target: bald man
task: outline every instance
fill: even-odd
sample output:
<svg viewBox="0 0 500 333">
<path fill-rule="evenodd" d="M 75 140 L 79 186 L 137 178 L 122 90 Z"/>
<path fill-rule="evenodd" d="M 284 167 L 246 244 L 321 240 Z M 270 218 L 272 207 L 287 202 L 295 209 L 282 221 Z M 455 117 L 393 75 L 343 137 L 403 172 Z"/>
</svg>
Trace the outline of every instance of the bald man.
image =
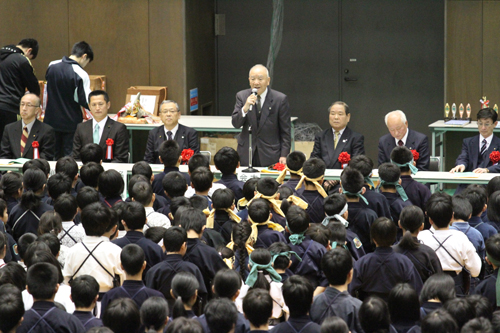
<svg viewBox="0 0 500 333">
<path fill-rule="evenodd" d="M 266 67 L 262 65 L 256 65 L 249 71 L 249 77 L 250 89 L 243 90 L 237 93 L 235 106 L 232 116 L 232 125 L 236 128 L 243 127 L 242 132 L 238 137 L 238 145 L 237 150 L 241 160 L 241 165 L 248 165 L 249 161 L 249 126 L 251 126 L 252 132 L 252 138 L 253 166 L 261 166 L 266 167 L 277 162 L 286 163 L 286 157 L 290 153 L 291 141 L 291 127 L 288 101 L 287 96 L 280 92 L 268 88 L 271 79 L 268 71 Z M 252 89 L 256 89 L 256 94 L 252 94 Z"/>
<path fill-rule="evenodd" d="M 416 166 L 419 171 L 428 171 L 430 160 L 429 145 L 427 136 L 423 134 L 408 128 L 408 122 L 406 116 L 402 110 L 396 110 L 388 113 L 385 117 L 385 123 L 390 133 L 380 137 L 378 147 L 379 151 L 378 156 L 378 161 L 379 165 L 390 161 L 390 156 L 393 149 L 397 146 L 405 146 L 411 150 L 416 150 L 419 154 L 419 158 L 416 162 Z"/>
</svg>

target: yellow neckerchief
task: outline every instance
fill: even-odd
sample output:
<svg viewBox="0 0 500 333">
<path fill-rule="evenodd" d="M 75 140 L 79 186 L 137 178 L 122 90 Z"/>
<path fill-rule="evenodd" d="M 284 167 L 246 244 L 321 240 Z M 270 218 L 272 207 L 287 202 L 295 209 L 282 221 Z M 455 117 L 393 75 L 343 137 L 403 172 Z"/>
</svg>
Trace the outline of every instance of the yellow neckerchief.
<svg viewBox="0 0 500 333">
<path fill-rule="evenodd" d="M 291 174 L 295 174 L 302 177 L 303 176 L 302 171 L 303 170 L 302 168 L 296 171 L 294 170 L 289 169 L 288 166 L 280 173 L 280 174 L 276 180 L 278 183 L 283 184 L 283 182 L 286 176 L 288 170 Z"/>
<path fill-rule="evenodd" d="M 250 244 L 253 238 L 249 237 L 246 242 L 245 245 L 248 255 L 250 255 L 254 250 L 254 249 Z M 226 264 L 230 269 L 234 269 L 235 256 L 233 256 L 233 257 L 225 259 L 223 259 Z M 234 252 L 234 246 L 235 244 L 232 239 L 231 242 L 226 245 L 226 247 L 230 249 Z"/>
<path fill-rule="evenodd" d="M 284 228 L 280 225 L 276 223 L 272 222 L 268 219 L 267 221 L 259 223 L 254 222 L 249 216 L 248 220 L 251 226 L 252 230 L 251 234 L 249 238 L 251 240 L 255 242 L 257 240 L 258 234 L 258 230 L 257 226 L 264 226 L 264 225 L 273 230 L 279 231 L 280 232 L 284 231 Z"/>
<path fill-rule="evenodd" d="M 300 207 L 301 208 L 305 210 L 308 208 L 308 203 L 306 202 L 302 199 L 296 196 L 292 195 L 285 199 L 290 203 Z"/>
<path fill-rule="evenodd" d="M 275 199 L 276 195 L 276 193 L 270 196 L 266 196 L 261 193 L 257 191 L 257 193 L 252 200 L 248 203 L 247 208 L 254 199 L 262 198 L 268 200 L 272 205 L 275 212 L 283 217 L 285 217 L 285 215 L 280 208 L 281 202 Z"/>
<path fill-rule="evenodd" d="M 300 180 L 295 189 L 297 190 L 301 188 L 303 182 L 306 180 L 313 183 L 315 185 L 316 189 L 319 193 L 321 195 L 325 198 L 328 196 L 324 189 L 323 188 L 318 182 L 320 180 L 325 176 L 321 176 L 313 179 L 314 178 L 310 178 L 303 174 Z"/>
<path fill-rule="evenodd" d="M 242 197 L 242 198 L 238 200 L 237 204 L 238 208 L 238 210 L 240 210 L 245 209 L 241 207 L 247 207 L 249 202 L 245 197 Z"/>
<path fill-rule="evenodd" d="M 208 218 L 211 213 L 211 211 L 207 208 L 205 208 L 202 212 L 204 213 L 207 218 Z"/>
<path fill-rule="evenodd" d="M 214 220 L 216 209 L 212 209 L 212 210 L 207 218 L 206 225 L 207 228 L 213 229 L 214 225 Z M 238 223 L 241 221 L 241 218 L 229 208 L 224 208 L 226 209 L 219 209 L 225 211 L 229 214 L 229 218 L 234 221 Z"/>
</svg>

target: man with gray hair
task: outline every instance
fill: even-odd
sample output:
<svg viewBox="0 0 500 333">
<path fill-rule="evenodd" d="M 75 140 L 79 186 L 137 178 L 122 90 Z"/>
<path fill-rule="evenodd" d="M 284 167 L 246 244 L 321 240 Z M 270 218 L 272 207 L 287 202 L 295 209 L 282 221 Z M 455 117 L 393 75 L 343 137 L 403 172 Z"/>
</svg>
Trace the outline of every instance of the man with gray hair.
<svg viewBox="0 0 500 333">
<path fill-rule="evenodd" d="M 159 114 L 164 125 L 156 128 L 150 131 L 148 138 L 144 160 L 149 163 L 160 164 L 159 155 L 159 148 L 162 143 L 167 140 L 176 140 L 182 150 L 187 149 L 192 149 L 195 153 L 199 153 L 200 148 L 197 131 L 191 128 L 178 123 L 181 116 L 178 104 L 175 101 L 169 100 L 161 102 Z"/>
<path fill-rule="evenodd" d="M 394 110 L 385 115 L 385 123 L 390 133 L 381 137 L 379 140 L 378 151 L 379 149 L 378 160 L 379 165 L 387 162 L 391 162 L 390 157 L 392 150 L 397 146 L 405 146 L 411 150 L 415 150 L 419 153 L 419 157 L 416 162 L 416 166 L 419 171 L 428 171 L 430 160 L 429 145 L 427 136 L 423 134 L 408 128 L 408 122 L 406 116 L 402 110 Z"/>
</svg>

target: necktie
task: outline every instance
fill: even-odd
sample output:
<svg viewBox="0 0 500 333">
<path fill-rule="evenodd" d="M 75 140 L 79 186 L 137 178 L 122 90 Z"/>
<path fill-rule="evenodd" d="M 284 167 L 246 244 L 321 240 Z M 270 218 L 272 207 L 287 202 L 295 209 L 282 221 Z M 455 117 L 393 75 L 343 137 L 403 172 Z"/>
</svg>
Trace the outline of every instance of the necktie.
<svg viewBox="0 0 500 333">
<path fill-rule="evenodd" d="M 403 141 L 401 140 L 398 141 L 398 146 L 400 146 L 400 147 L 404 145 Z"/>
<path fill-rule="evenodd" d="M 481 148 L 480 153 L 480 155 L 483 155 L 485 153 L 486 149 L 487 143 L 486 139 L 483 139 Z"/>
<path fill-rule="evenodd" d="M 170 131 L 168 131 L 167 134 L 167 138 L 168 140 L 172 140 L 172 134 L 174 134 Z"/>
<path fill-rule="evenodd" d="M 94 128 L 93 137 L 93 143 L 95 144 L 99 144 L 99 126 L 97 123 Z"/>
<path fill-rule="evenodd" d="M 27 127 L 25 126 L 22 133 L 20 145 L 21 146 L 20 150 L 21 152 L 21 156 L 22 156 L 24 151 L 27 140 L 29 134 L 27 130 Z"/>
<path fill-rule="evenodd" d="M 334 148 L 336 149 L 338 142 L 340 133 L 339 131 L 335 131 L 334 140 Z"/>
<path fill-rule="evenodd" d="M 261 111 L 261 96 L 259 95 L 258 94 L 256 106 L 258 112 L 260 113 Z"/>
</svg>

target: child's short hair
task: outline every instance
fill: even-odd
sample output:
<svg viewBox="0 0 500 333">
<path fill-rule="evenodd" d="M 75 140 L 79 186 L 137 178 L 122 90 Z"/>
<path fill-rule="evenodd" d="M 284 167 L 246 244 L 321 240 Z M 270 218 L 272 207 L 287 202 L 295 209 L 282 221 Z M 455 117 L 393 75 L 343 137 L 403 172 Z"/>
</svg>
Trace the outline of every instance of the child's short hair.
<svg viewBox="0 0 500 333">
<path fill-rule="evenodd" d="M 452 197 L 453 213 L 453 217 L 455 220 L 459 220 L 468 221 L 472 213 L 472 206 L 468 200 L 461 195 L 456 195 Z"/>
<path fill-rule="evenodd" d="M 55 169 L 56 173 L 64 173 L 73 181 L 77 175 L 78 173 L 78 165 L 74 158 L 70 156 L 64 156 L 57 160 Z"/>
<path fill-rule="evenodd" d="M 388 306 L 392 322 L 417 322 L 420 318 L 420 306 L 418 294 L 410 284 L 406 283 L 399 283 L 392 288 L 388 296 Z"/>
<path fill-rule="evenodd" d="M 189 199 L 183 196 L 178 196 L 180 197 L 175 197 L 171 199 L 170 207 L 170 211 L 173 217 L 175 214 L 176 213 L 178 208 L 182 206 L 186 206 L 190 207 L 191 205 L 191 203 Z"/>
<path fill-rule="evenodd" d="M 162 184 L 163 188 L 170 198 L 172 198 L 180 196 L 184 196 L 187 189 L 187 183 L 186 179 L 180 172 L 176 171 L 172 171 L 167 173 L 163 179 Z"/>
<path fill-rule="evenodd" d="M 153 195 L 153 191 L 152 186 L 150 182 L 141 181 L 136 183 L 133 186 L 133 199 L 144 206 L 146 206 L 150 204 L 152 200 Z"/>
<path fill-rule="evenodd" d="M 89 162 L 94 162 L 98 164 L 100 164 L 104 154 L 102 147 L 98 144 L 94 143 L 88 143 L 81 148 L 80 152 L 80 156 L 81 160 L 84 165 L 88 163 Z"/>
<path fill-rule="evenodd" d="M 475 318 L 475 309 L 473 305 L 465 298 L 461 298 L 457 297 L 457 298 L 452 299 L 447 302 L 443 304 L 443 308 L 454 318 L 457 323 L 460 332 L 462 326 L 470 320 Z"/>
<path fill-rule="evenodd" d="M 81 275 L 74 278 L 71 283 L 71 297 L 74 304 L 76 308 L 88 308 L 91 306 L 99 292 L 99 284 L 93 276 L 89 275 Z"/>
<path fill-rule="evenodd" d="M 335 193 L 330 195 L 324 199 L 324 203 L 323 205 L 325 213 L 329 216 L 332 216 L 341 212 L 347 203 L 345 196 L 339 193 Z"/>
<path fill-rule="evenodd" d="M 370 296 L 364 301 L 359 310 L 359 318 L 362 329 L 366 333 L 385 332 L 389 332 L 390 324 L 390 316 L 389 312 L 388 307 L 385 301 L 378 297 L 374 296 Z"/>
<path fill-rule="evenodd" d="M 189 173 L 191 173 L 199 167 L 203 167 L 210 168 L 210 162 L 207 157 L 200 153 L 196 153 L 189 159 L 188 166 Z"/>
<path fill-rule="evenodd" d="M 111 212 L 104 204 L 100 202 L 96 202 L 86 206 L 82 211 L 81 217 L 82 221 L 82 225 L 84 228 L 87 236 L 96 236 L 100 237 L 106 232 L 110 224 L 111 218 Z"/>
<path fill-rule="evenodd" d="M 400 178 L 401 174 L 401 172 L 399 168 L 395 165 L 391 163 L 383 163 L 383 164 L 379 166 L 378 171 L 380 180 L 382 180 L 386 182 L 398 182 Z M 391 187 L 391 185 L 382 185 L 385 187 Z M 394 184 L 391 188 L 395 188 Z"/>
<path fill-rule="evenodd" d="M 438 228 L 444 228 L 449 225 L 453 215 L 453 208 L 452 197 L 446 193 L 442 192 L 433 193 L 426 203 L 426 211 L 427 215 L 433 222 Z"/>
<path fill-rule="evenodd" d="M 163 239 L 163 243 L 167 252 L 179 252 L 182 246 L 187 240 L 187 235 L 186 230 L 180 227 L 173 226 L 169 228 L 164 232 Z"/>
<path fill-rule="evenodd" d="M 18 288 L 11 284 L 0 285 L 0 332 L 9 332 L 15 328 L 20 322 L 25 312 L 21 291 Z"/>
<path fill-rule="evenodd" d="M 405 164 L 411 162 L 413 159 L 413 154 L 410 149 L 409 149 L 405 146 L 396 146 L 392 151 L 390 157 L 391 161 L 398 164 Z M 400 171 L 403 172 L 407 172 L 410 170 L 409 166 L 404 166 L 406 167 L 400 167 Z"/>
<path fill-rule="evenodd" d="M 478 216 L 483 210 L 487 202 L 487 198 L 486 189 L 482 185 L 470 184 L 461 194 L 469 201 L 472 206 L 472 216 Z"/>
<path fill-rule="evenodd" d="M 52 233 L 57 236 L 63 229 L 62 224 L 62 219 L 60 215 L 55 211 L 51 210 L 52 211 L 47 211 L 40 217 L 39 226 L 37 231 L 38 235 L 42 235 L 46 233 Z"/>
<path fill-rule="evenodd" d="M 193 298 L 196 294 L 199 289 L 200 285 L 196 277 L 192 273 L 188 272 L 179 272 L 173 277 L 171 284 L 171 292 L 176 300 L 173 306 L 172 313 L 173 319 L 182 316 L 187 316 L 184 304 L 188 304 L 189 300 Z"/>
<path fill-rule="evenodd" d="M 243 187 L 243 195 L 247 201 L 249 201 L 255 196 L 256 186 L 259 179 L 257 178 L 249 178 L 245 183 Z"/>
<path fill-rule="evenodd" d="M 162 227 L 149 227 L 144 233 L 145 238 L 149 239 L 155 243 L 157 244 L 162 240 L 163 240 L 166 230 L 169 230 Z"/>
<path fill-rule="evenodd" d="M 303 233 L 309 228 L 310 220 L 309 216 L 305 210 L 298 206 L 291 206 L 286 215 L 286 219 L 288 224 L 288 228 L 291 234 Z"/>
<path fill-rule="evenodd" d="M 330 240 L 333 250 L 333 242 L 336 242 L 338 246 L 339 245 L 344 245 L 346 241 L 347 234 L 347 230 L 343 223 L 338 221 L 331 221 L 327 226 L 330 232 Z"/>
<path fill-rule="evenodd" d="M 23 188 L 22 180 L 23 178 L 21 174 L 16 172 L 9 172 L 2 176 L 0 180 L 0 197 L 6 200 L 9 198 L 17 195 L 19 190 Z"/>
<path fill-rule="evenodd" d="M 102 165 L 94 162 L 89 162 L 86 164 L 84 164 L 80 170 L 80 178 L 83 183 L 87 186 L 92 186 L 90 187 L 96 188 L 98 185 L 98 181 L 99 177 L 104 171 Z"/>
<path fill-rule="evenodd" d="M 257 181 L 255 189 L 260 193 L 266 196 L 272 196 L 276 194 L 278 190 L 279 185 L 280 185 L 275 179 L 268 177 L 263 177 L 265 178 L 261 178 Z"/>
<path fill-rule="evenodd" d="M 286 162 L 287 167 L 291 170 L 296 171 L 300 170 L 303 166 L 306 160 L 306 157 L 304 153 L 300 151 L 294 151 L 287 155 Z"/>
<path fill-rule="evenodd" d="M 140 202 L 128 202 L 124 208 L 121 213 L 121 219 L 126 223 L 128 228 L 132 230 L 143 229 L 146 222 L 146 215 L 144 207 Z"/>
<path fill-rule="evenodd" d="M 342 171 L 341 176 L 341 184 L 343 189 L 351 193 L 357 193 L 363 188 L 364 184 L 364 177 L 359 171 L 352 168 L 348 166 Z M 345 195 L 348 197 L 356 197 L 351 195 Z"/>
<path fill-rule="evenodd" d="M 199 192 L 203 192 L 207 191 L 212 187 L 212 183 L 214 178 L 213 174 L 210 170 L 209 168 L 203 167 L 197 167 L 191 174 L 191 181 L 193 186 L 195 190 Z"/>
<path fill-rule="evenodd" d="M 330 285 L 342 285 L 346 283 L 348 275 L 353 268 L 352 257 L 349 251 L 343 248 L 333 248 L 326 253 L 323 257 L 321 261 L 321 267 Z"/>
<path fill-rule="evenodd" d="M 321 328 L 320 332 L 323 333 L 333 333 L 331 332 L 340 333 L 349 333 L 350 331 L 349 326 L 348 328 L 347 324 L 344 319 L 341 318 L 336 316 L 332 316 L 325 318 L 322 324 L 321 323 Z"/>
<path fill-rule="evenodd" d="M 76 197 L 78 206 L 81 210 L 91 203 L 99 202 L 100 198 L 99 193 L 96 189 L 89 186 L 85 186 L 79 190 Z"/>
<path fill-rule="evenodd" d="M 176 166 L 182 151 L 178 144 L 175 140 L 167 140 L 162 143 L 159 148 L 159 155 L 165 167 L 174 167 Z"/>
<path fill-rule="evenodd" d="M 256 223 L 260 223 L 265 222 L 269 220 L 270 210 L 269 202 L 267 200 L 263 199 L 254 199 L 256 200 L 252 200 L 252 201 L 248 207 L 248 216 Z"/>
<path fill-rule="evenodd" d="M 23 172 L 23 173 L 29 168 L 34 167 L 38 168 L 44 172 L 47 177 L 50 173 L 50 165 L 46 159 L 38 158 L 40 159 L 36 159 L 30 160 L 24 163 L 22 168 Z"/>
<path fill-rule="evenodd" d="M 273 263 L 273 267 L 276 269 L 280 269 L 284 270 L 288 268 L 290 264 L 290 254 L 286 255 L 280 255 L 280 253 L 285 253 L 291 251 L 291 247 L 287 244 L 282 242 L 275 242 L 268 247 L 268 249 L 273 257 L 276 256 L 276 257 Z"/>
<path fill-rule="evenodd" d="M 267 323 L 269 319 L 272 315 L 273 305 L 273 300 L 268 291 L 261 289 L 250 289 L 246 295 L 243 300 L 243 311 L 246 317 L 251 324 L 257 327 L 261 326 Z"/>
<path fill-rule="evenodd" d="M 1 231 L 0 232 L 0 257 L 5 256 L 6 253 L 5 253 L 4 249 L 8 248 L 8 239 L 5 233 Z"/>
<path fill-rule="evenodd" d="M 0 270 L 0 286 L 7 284 L 11 284 L 15 286 L 20 290 L 25 290 L 26 286 L 26 276 L 27 274 L 25 269 L 21 265 L 14 261 L 12 261 L 3 266 Z"/>
<path fill-rule="evenodd" d="M 121 263 L 125 272 L 129 275 L 136 275 L 140 272 L 145 261 L 145 255 L 144 251 L 141 247 L 136 244 L 127 244 L 122 250 L 120 256 Z"/>
<path fill-rule="evenodd" d="M 214 209 L 223 209 L 230 208 L 234 203 L 235 198 L 234 193 L 231 189 L 227 188 L 222 188 L 224 189 L 217 189 L 212 195 L 212 204 Z"/>
<path fill-rule="evenodd" d="M 309 178 L 317 178 L 324 175 L 326 169 L 326 165 L 324 161 L 318 158 L 310 158 L 310 159 L 303 163 L 303 174 Z M 306 184 L 308 185 L 312 185 L 313 183 L 306 180 Z"/>
<path fill-rule="evenodd" d="M 180 317 L 175 319 L 166 327 L 166 333 L 202 333 L 204 332 L 203 328 L 198 320 L 194 319 L 195 318 L 189 319 L 184 317 Z"/>
<path fill-rule="evenodd" d="M 449 312 L 442 308 L 441 308 L 432 312 L 426 316 L 422 319 L 421 326 L 422 332 L 435 333 L 454 333 L 459 331 L 458 326 L 455 320 L 449 313 Z"/>
<path fill-rule="evenodd" d="M 500 191 L 495 191 L 494 193 L 490 195 L 488 203 L 487 216 L 489 221 L 496 221 L 494 222 L 500 221 Z"/>
<path fill-rule="evenodd" d="M 4 199 L 0 198 L 0 216 L 3 216 L 3 214 L 8 207 L 7 203 Z"/>
<path fill-rule="evenodd" d="M 487 256 L 489 259 L 493 259 L 495 261 L 500 261 L 500 234 L 496 234 L 491 236 L 486 240 L 486 243 L 485 245 Z"/>
<path fill-rule="evenodd" d="M 204 213 L 194 208 L 188 208 L 183 212 L 179 222 L 181 226 L 186 231 L 193 230 L 198 234 L 202 234 L 203 228 L 206 224 L 206 217 Z"/>
<path fill-rule="evenodd" d="M 129 298 L 118 298 L 111 301 L 104 311 L 101 318 L 104 326 L 108 327 L 115 333 L 126 333 L 139 331 L 138 330 L 141 324 L 139 309 L 135 301 Z"/>
<path fill-rule="evenodd" d="M 49 233 L 45 233 L 47 234 L 40 235 L 36 240 L 44 243 L 47 244 L 50 250 L 51 254 L 55 257 L 59 254 L 61 246 L 60 240 L 58 238 L 55 234 Z"/>
<path fill-rule="evenodd" d="M 226 333 L 230 332 L 236 324 L 238 317 L 238 311 L 235 306 L 233 302 L 226 298 L 212 299 L 207 305 L 205 309 L 205 315 L 208 327 L 211 332 Z M 243 308 L 245 308 L 244 301 L 243 303 Z"/>
<path fill-rule="evenodd" d="M 25 260 L 25 256 L 26 252 L 30 245 L 36 241 L 37 237 L 35 234 L 31 233 L 25 233 L 18 239 L 17 244 L 17 248 L 19 255 L 23 261 Z"/>
<path fill-rule="evenodd" d="M 147 177 L 141 174 L 136 174 L 129 178 L 128 185 L 129 196 L 130 198 L 134 198 L 135 192 L 134 194 L 133 188 L 135 185 L 136 184 L 140 182 L 146 182 L 151 184 L 150 179 L 146 178 Z"/>
<path fill-rule="evenodd" d="M 153 174 L 153 172 L 151 167 L 148 162 L 143 161 L 139 161 L 134 164 L 132 168 L 132 176 L 137 175 L 142 175 L 146 177 L 148 181 L 150 180 Z"/>
<path fill-rule="evenodd" d="M 58 282 L 58 273 L 57 268 L 53 265 L 49 263 L 44 262 L 41 262 L 34 264 L 28 269 L 27 274 L 27 287 L 29 292 L 33 297 L 34 299 L 43 300 L 47 300 L 52 298 L 55 293 Z"/>
<path fill-rule="evenodd" d="M 56 173 L 47 180 L 48 193 L 53 200 L 56 200 L 61 194 L 66 193 L 70 193 L 72 186 L 72 182 L 73 180 L 69 178 L 66 174 L 62 173 Z"/>
<path fill-rule="evenodd" d="M 117 196 L 119 196 L 122 194 L 124 187 L 124 181 L 122 177 L 119 172 L 113 169 L 109 169 L 100 174 L 98 180 L 98 188 L 100 193 L 106 198 Z"/>
<path fill-rule="evenodd" d="M 364 155 L 357 155 L 352 158 L 348 165 L 352 168 L 359 171 L 363 176 L 364 177 L 369 177 L 373 170 L 374 165 L 373 162 L 368 156 Z"/>
<path fill-rule="evenodd" d="M 312 284 L 305 277 L 298 275 L 293 275 L 286 280 L 283 285 L 283 295 L 285 302 L 289 309 L 291 317 L 298 317 L 302 316 L 307 315 L 309 311 L 313 301 L 314 288 Z"/>
<path fill-rule="evenodd" d="M 487 297 L 484 296 L 479 294 L 475 294 L 473 295 L 469 295 L 468 294 L 467 299 L 473 306 L 475 308 L 476 318 L 484 317 L 490 320 L 492 319 L 493 309 L 491 304 Z"/>
<path fill-rule="evenodd" d="M 164 298 L 156 296 L 152 296 L 145 300 L 140 309 L 140 317 L 142 323 L 149 332 L 154 330 L 155 332 L 162 329 L 165 325 L 168 318 L 169 312 L 169 307 L 167 302 Z"/>
<path fill-rule="evenodd" d="M 481 316 L 477 316 L 477 317 L 467 322 L 462 328 L 460 332 L 463 333 L 489 332 L 494 333 L 492 332 L 496 332 L 493 328 L 492 324 L 489 319 L 486 318 Z"/>
<path fill-rule="evenodd" d="M 412 234 L 418 231 L 422 226 L 424 224 L 425 218 L 424 214 L 420 207 L 413 205 L 402 208 L 400 216 L 399 222 L 401 226 L 406 232 L 400 240 L 399 245 L 402 249 L 407 250 L 413 250 L 417 249 L 420 245 L 420 243 L 416 242 Z"/>
<path fill-rule="evenodd" d="M 203 210 L 208 209 L 209 201 L 207 197 L 201 195 L 197 195 L 195 194 L 189 198 L 190 203 L 192 207 L 200 211 L 205 211 Z"/>
<path fill-rule="evenodd" d="M 421 304 L 429 300 L 437 299 L 443 304 L 447 302 L 447 301 L 456 297 L 456 293 L 453 278 L 449 275 L 445 273 L 437 273 L 432 275 L 426 280 L 420 293 L 419 299 Z"/>
<path fill-rule="evenodd" d="M 396 240 L 397 228 L 394 222 L 388 218 L 384 217 L 378 217 L 373 223 L 370 228 L 371 239 L 375 241 L 379 247 L 389 247 L 394 244 Z"/>
<path fill-rule="evenodd" d="M 225 298 L 232 299 L 240 289 L 242 284 L 241 278 L 237 271 L 230 269 L 222 269 L 217 272 L 213 280 L 213 286 L 216 297 L 221 298 Z"/>
<path fill-rule="evenodd" d="M 477 114 L 477 120 L 484 119 L 484 120 L 491 119 L 494 124 L 497 121 L 498 115 L 496 111 L 491 108 L 484 108 L 480 110 L 479 110 Z"/>
<path fill-rule="evenodd" d="M 330 239 L 331 235 L 330 230 L 325 226 L 320 223 L 312 223 L 306 233 L 307 236 L 311 237 L 311 239 L 322 245 L 326 248 L 329 244 Z"/>
<path fill-rule="evenodd" d="M 488 183 L 486 187 L 487 193 L 488 198 L 495 192 L 500 190 L 500 176 L 496 176 L 492 178 L 491 178 Z"/>
<path fill-rule="evenodd" d="M 78 206 L 76 198 L 70 194 L 64 193 L 59 196 L 55 201 L 54 205 L 54 209 L 61 217 L 63 221 L 72 221 L 76 214 Z"/>
<path fill-rule="evenodd" d="M 240 158 L 237 151 L 230 147 L 223 147 L 215 154 L 214 159 L 214 163 L 217 169 L 221 171 L 222 174 L 232 174 L 235 172 L 239 162 L 240 162 Z"/>
</svg>

